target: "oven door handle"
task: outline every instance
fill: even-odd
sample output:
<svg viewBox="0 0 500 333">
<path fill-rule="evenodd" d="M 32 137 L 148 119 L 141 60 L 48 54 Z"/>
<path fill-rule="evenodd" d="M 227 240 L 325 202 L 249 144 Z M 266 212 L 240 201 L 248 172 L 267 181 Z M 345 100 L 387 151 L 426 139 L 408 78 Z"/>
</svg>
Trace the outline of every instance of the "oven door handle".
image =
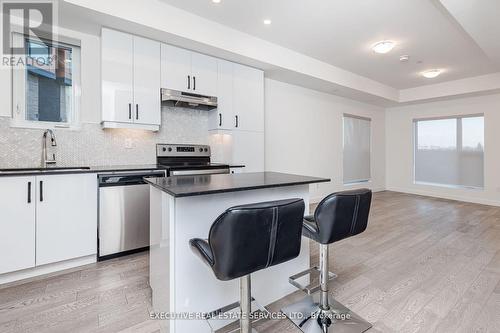
<svg viewBox="0 0 500 333">
<path fill-rule="evenodd" d="M 218 174 L 229 174 L 229 168 L 215 168 L 215 169 L 195 170 L 171 170 L 170 173 L 171 176 L 193 175 L 197 175 Z"/>
</svg>

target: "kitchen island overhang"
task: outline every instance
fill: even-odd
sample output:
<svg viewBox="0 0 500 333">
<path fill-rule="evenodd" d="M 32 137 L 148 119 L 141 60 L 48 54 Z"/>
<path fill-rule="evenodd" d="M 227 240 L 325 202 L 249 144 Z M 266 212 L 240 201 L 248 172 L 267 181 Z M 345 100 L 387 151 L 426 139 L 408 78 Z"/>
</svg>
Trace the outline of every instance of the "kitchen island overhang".
<svg viewBox="0 0 500 333">
<path fill-rule="evenodd" d="M 245 204 L 294 198 L 303 198 L 305 202 L 307 215 L 309 203 L 309 184 L 331 181 L 329 179 L 270 172 L 254 173 L 182 176 L 145 179 L 150 185 L 151 218 L 150 225 L 150 282 L 152 290 L 153 312 L 161 313 L 161 317 L 183 314 L 197 315 L 209 312 L 239 300 L 239 281 L 218 281 L 212 271 L 191 252 L 188 241 L 192 238 L 207 238 L 212 222 L 229 207 Z M 303 237 L 300 255 L 294 260 L 252 274 L 252 295 L 260 304 L 267 305 L 297 290 L 288 283 L 288 277 L 310 267 L 309 241 Z M 210 326 L 203 320 L 162 320 L 162 325 L 170 332 L 210 332 Z"/>
</svg>

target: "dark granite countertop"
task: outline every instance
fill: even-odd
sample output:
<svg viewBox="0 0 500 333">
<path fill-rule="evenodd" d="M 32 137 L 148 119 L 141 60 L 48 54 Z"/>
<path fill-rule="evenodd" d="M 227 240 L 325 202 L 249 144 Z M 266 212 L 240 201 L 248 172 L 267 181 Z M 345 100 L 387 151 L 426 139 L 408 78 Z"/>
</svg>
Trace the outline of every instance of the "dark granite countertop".
<svg viewBox="0 0 500 333">
<path fill-rule="evenodd" d="M 100 166 L 59 166 L 43 168 L 34 167 L 20 168 L 0 168 L 0 177 L 5 176 L 20 176 L 47 175 L 68 174 L 91 173 L 106 173 L 130 171 L 153 170 L 165 169 L 160 167 L 156 164 L 145 164 L 143 165 L 122 165 Z M 241 168 L 246 167 L 243 165 L 229 165 L 230 168 Z"/>
<path fill-rule="evenodd" d="M 32 168 L 26 168 L 0 169 L 0 177 L 5 176 L 18 176 L 41 175 L 68 174 L 91 173 L 106 173 L 130 171 L 151 170 L 156 170 L 161 169 L 155 164 L 149 164 L 147 165 L 125 165 L 103 166 L 95 166 L 87 167 L 89 166 L 79 167 L 64 167 Z"/>
<path fill-rule="evenodd" d="M 155 187 L 175 197 L 183 197 L 230 192 L 269 188 L 288 186 L 301 185 L 324 182 L 329 182 L 330 179 L 272 172 L 261 172 L 257 173 L 224 174 L 208 175 L 181 176 L 154 178 L 147 178 L 145 181 Z"/>
</svg>

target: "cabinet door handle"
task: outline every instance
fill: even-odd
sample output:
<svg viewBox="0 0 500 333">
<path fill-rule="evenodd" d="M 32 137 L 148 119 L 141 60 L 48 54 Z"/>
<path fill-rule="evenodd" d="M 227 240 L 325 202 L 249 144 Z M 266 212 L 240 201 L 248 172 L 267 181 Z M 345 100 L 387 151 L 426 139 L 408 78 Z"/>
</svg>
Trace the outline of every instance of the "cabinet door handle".
<svg viewBox="0 0 500 333">
<path fill-rule="evenodd" d="M 129 114 L 129 119 L 132 119 L 132 116 L 131 111 L 132 113 L 131 107 L 132 107 L 131 103 L 128 104 Z"/>
<path fill-rule="evenodd" d="M 239 118 L 237 114 L 235 117 L 235 127 L 238 128 L 239 124 Z"/>
<path fill-rule="evenodd" d="M 193 76 L 193 90 L 196 90 L 196 78 L 197 77 Z"/>
<path fill-rule="evenodd" d="M 190 89 L 191 82 L 191 78 L 189 74 L 188 76 L 187 79 L 188 77 L 187 84 L 188 82 L 187 86 L 187 89 Z"/>
<path fill-rule="evenodd" d="M 139 107 L 137 103 L 136 105 L 136 120 L 140 119 L 139 118 Z"/>
<path fill-rule="evenodd" d="M 40 202 L 43 202 L 43 181 L 40 181 Z"/>
<path fill-rule="evenodd" d="M 33 183 L 29 182 L 28 183 L 28 195 L 27 202 L 30 203 L 31 203 L 31 184 Z"/>
<path fill-rule="evenodd" d="M 219 126 L 222 126 L 222 115 L 223 114 L 219 113 Z"/>
</svg>

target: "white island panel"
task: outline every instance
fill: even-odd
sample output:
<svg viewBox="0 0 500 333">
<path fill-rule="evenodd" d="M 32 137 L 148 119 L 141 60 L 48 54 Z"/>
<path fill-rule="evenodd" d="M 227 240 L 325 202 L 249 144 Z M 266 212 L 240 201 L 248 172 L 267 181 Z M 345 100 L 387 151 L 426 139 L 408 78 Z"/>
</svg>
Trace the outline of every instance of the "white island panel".
<svg viewBox="0 0 500 333">
<path fill-rule="evenodd" d="M 207 238 L 211 225 L 219 215 L 232 206 L 261 202 L 294 198 L 304 198 L 307 215 L 309 204 L 309 185 L 290 186 L 182 197 L 174 197 L 151 185 L 151 235 L 150 280 L 153 293 L 153 308 L 155 312 L 184 313 L 209 312 L 239 300 L 239 280 L 225 281 L 218 281 L 210 268 L 191 252 L 188 241 L 193 238 Z M 310 267 L 309 243 L 306 238 L 302 238 L 301 253 L 296 259 L 252 274 L 252 296 L 261 304 L 265 305 L 275 301 L 295 291 L 294 287 L 289 284 L 288 277 Z M 162 324 L 167 332 L 210 332 L 210 328 L 205 320 L 163 320 Z"/>
</svg>

